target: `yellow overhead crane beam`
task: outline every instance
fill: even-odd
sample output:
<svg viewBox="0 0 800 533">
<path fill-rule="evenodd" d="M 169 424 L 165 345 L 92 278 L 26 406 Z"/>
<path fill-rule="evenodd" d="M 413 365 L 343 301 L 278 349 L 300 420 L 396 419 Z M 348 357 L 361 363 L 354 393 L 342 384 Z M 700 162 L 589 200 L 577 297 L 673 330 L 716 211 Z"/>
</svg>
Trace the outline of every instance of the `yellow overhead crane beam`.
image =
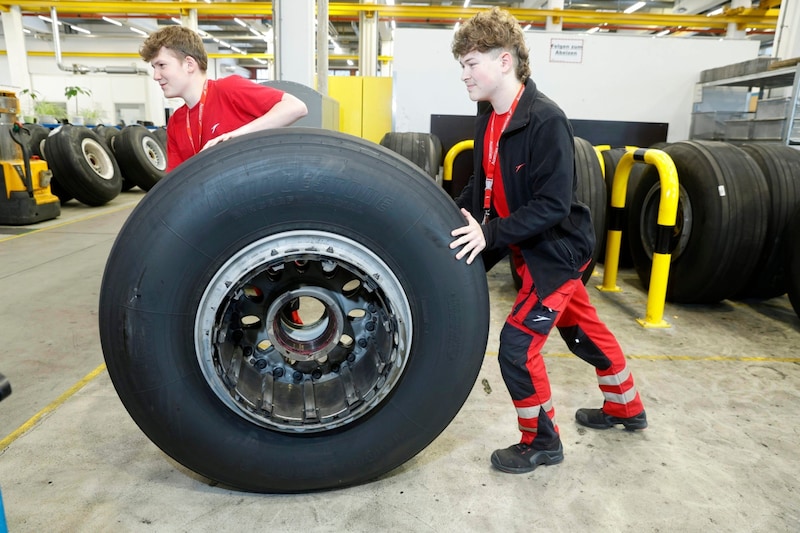
<svg viewBox="0 0 800 533">
<path fill-rule="evenodd" d="M 775 7 L 781 3 L 774 0 L 761 1 L 768 9 L 753 8 L 729 10 L 716 16 L 645 13 L 635 12 L 631 14 L 568 9 L 562 10 L 530 9 L 507 8 L 521 23 L 544 23 L 550 16 L 561 22 L 574 24 L 623 26 L 627 28 L 640 27 L 647 29 L 654 26 L 669 27 L 727 29 L 728 24 L 734 23 L 740 28 L 752 28 L 766 30 L 775 30 L 779 12 Z M 256 2 L 214 3 L 179 1 L 150 1 L 24 0 L 5 2 L 0 1 L 0 10 L 7 11 L 12 6 L 19 6 L 23 12 L 47 14 L 52 6 L 61 14 L 126 15 L 155 15 L 173 16 L 187 13 L 193 10 L 203 16 L 272 16 L 272 2 Z M 368 3 L 363 4 L 331 2 L 328 9 L 330 17 L 357 17 L 363 12 L 380 18 L 422 23 L 427 22 L 437 22 L 444 23 L 470 17 L 486 8 L 433 5 L 429 6 L 411 6 Z"/>
</svg>

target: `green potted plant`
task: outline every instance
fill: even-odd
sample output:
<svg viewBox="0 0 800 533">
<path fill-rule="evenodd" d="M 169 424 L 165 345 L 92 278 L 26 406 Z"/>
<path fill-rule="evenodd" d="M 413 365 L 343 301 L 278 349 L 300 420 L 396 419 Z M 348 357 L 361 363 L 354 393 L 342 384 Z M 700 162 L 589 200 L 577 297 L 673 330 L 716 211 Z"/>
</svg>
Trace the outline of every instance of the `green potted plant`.
<svg viewBox="0 0 800 533">
<path fill-rule="evenodd" d="M 90 108 L 85 108 L 81 109 L 80 114 L 83 117 L 85 125 L 90 126 L 94 126 L 99 124 L 103 114 L 103 110 L 97 107 Z"/>
<path fill-rule="evenodd" d="M 36 116 L 39 123 L 48 124 L 54 124 L 60 122 L 60 120 L 66 118 L 67 114 L 63 106 L 52 102 L 44 101 L 37 101 L 34 105 L 34 113 Z"/>
<path fill-rule="evenodd" d="M 91 90 L 80 86 L 66 86 L 64 93 L 68 104 L 71 99 L 75 98 L 75 111 L 76 115 L 73 116 L 70 121 L 74 124 L 83 124 L 84 121 L 82 115 L 80 117 L 78 97 L 80 95 L 91 96 Z"/>
<path fill-rule="evenodd" d="M 34 122 L 34 118 L 36 114 L 35 107 L 37 101 L 41 95 L 38 91 L 31 89 L 22 89 L 17 96 L 21 98 L 26 97 L 26 102 L 24 106 L 20 101 L 20 110 L 23 116 L 22 118 L 23 122 L 29 123 Z"/>
</svg>

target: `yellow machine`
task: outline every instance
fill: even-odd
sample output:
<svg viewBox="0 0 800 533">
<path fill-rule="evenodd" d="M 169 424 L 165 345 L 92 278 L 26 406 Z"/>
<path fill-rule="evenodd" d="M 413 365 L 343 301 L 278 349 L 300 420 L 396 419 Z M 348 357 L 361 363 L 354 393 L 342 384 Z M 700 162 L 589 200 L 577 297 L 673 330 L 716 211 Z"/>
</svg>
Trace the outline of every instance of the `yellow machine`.
<svg viewBox="0 0 800 533">
<path fill-rule="evenodd" d="M 44 160 L 31 160 L 30 152 L 25 134 L 24 126 L 19 125 L 16 120 L 19 108 L 18 100 L 14 92 L 0 91 L 0 172 L 0 225 L 25 225 L 55 218 L 60 215 L 60 202 L 58 197 L 52 194 L 50 187 L 52 174 Z"/>
</svg>

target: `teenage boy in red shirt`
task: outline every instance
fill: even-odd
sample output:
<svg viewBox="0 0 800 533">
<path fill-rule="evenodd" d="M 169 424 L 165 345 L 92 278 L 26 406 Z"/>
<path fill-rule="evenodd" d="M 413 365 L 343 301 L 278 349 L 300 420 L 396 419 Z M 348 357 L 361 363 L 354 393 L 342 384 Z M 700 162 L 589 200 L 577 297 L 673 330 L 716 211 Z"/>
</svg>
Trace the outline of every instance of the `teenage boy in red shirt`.
<svg viewBox="0 0 800 533">
<path fill-rule="evenodd" d="M 154 69 L 153 79 L 158 82 L 166 98 L 181 97 L 186 103 L 174 112 L 167 125 L 167 172 L 200 151 L 224 141 L 247 133 L 290 125 L 307 114 L 307 106 L 296 97 L 274 88 L 263 86 L 235 75 L 215 80 L 207 79 L 207 56 L 202 40 L 198 34 L 188 28 L 176 25 L 164 27 L 149 35 L 140 50 L 140 54 Z"/>
</svg>

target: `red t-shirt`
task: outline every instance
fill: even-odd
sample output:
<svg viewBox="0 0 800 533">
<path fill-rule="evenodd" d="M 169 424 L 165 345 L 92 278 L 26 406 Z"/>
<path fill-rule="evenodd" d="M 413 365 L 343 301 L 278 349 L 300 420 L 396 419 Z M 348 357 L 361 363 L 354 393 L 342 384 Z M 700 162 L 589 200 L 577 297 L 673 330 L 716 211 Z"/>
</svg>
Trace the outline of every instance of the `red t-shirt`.
<svg viewBox="0 0 800 533">
<path fill-rule="evenodd" d="M 500 155 L 498 150 L 495 163 L 494 175 L 493 177 L 491 198 L 493 207 L 499 216 L 505 218 L 510 214 L 506 199 L 502 176 L 500 161 Z M 487 133 L 484 137 L 484 159 L 483 164 L 484 168 L 484 172 L 488 175 L 490 164 L 489 158 L 490 148 L 490 141 L 487 127 Z M 490 120 L 490 124 L 494 120 L 496 131 L 499 131 L 499 127 L 503 124 L 506 118 L 506 114 L 497 115 L 493 111 Z M 498 138 L 501 133 L 497 133 Z"/>
<path fill-rule="evenodd" d="M 492 184 L 492 192 L 491 197 L 492 205 L 500 218 L 504 218 L 509 216 L 510 212 L 508 205 L 503 182 L 500 161 L 500 155 L 498 149 Z M 517 272 L 523 280 L 523 285 L 532 283 L 530 276 L 523 259 L 518 245 L 514 244 L 509 246 Z M 490 142 L 487 127 L 487 133 L 484 137 L 484 172 L 488 173 L 490 165 L 489 156 Z M 495 120 L 495 128 L 504 123 L 507 114 L 496 115 L 494 111 L 489 121 Z"/>
<path fill-rule="evenodd" d="M 232 75 L 218 80 L 209 79 L 202 120 L 202 135 L 199 126 L 199 104 L 190 109 L 185 104 L 178 108 L 170 118 L 167 127 L 167 173 L 181 163 L 196 154 L 210 140 L 224 133 L 230 132 L 263 115 L 282 99 L 284 92 L 272 87 L 264 86 L 236 75 Z M 188 112 L 194 147 L 189 138 L 186 126 L 186 116 Z"/>
</svg>

